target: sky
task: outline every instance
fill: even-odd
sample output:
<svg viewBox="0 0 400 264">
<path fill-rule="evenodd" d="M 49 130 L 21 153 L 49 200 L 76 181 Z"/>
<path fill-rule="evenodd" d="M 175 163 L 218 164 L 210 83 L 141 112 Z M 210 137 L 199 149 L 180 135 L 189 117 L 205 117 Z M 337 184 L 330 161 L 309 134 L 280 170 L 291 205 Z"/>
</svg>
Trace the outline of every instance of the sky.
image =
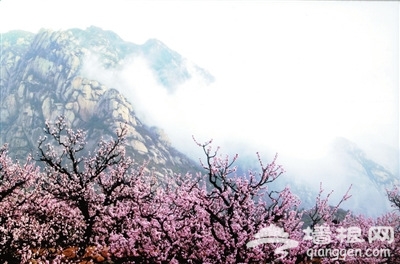
<svg viewBox="0 0 400 264">
<path fill-rule="evenodd" d="M 84 29 L 92 25 L 116 32 L 124 40 L 140 44 L 151 38 L 159 39 L 170 48 L 211 73 L 215 78 L 215 82 L 205 86 L 195 79 L 183 84 L 174 95 L 168 94 L 154 81 L 154 77 L 143 62 L 137 60 L 118 76 L 119 83 L 126 96 L 135 102 L 144 119 L 165 129 L 176 147 L 183 148 L 192 144 L 191 135 L 195 135 L 201 142 L 213 138 L 216 143 L 234 151 L 255 150 L 281 154 L 285 163 L 285 157 L 312 160 L 317 160 L 326 154 L 333 139 L 337 137 L 345 137 L 359 144 L 370 157 L 398 172 L 399 128 L 399 2 L 393 1 L 208 1 L 125 1 L 1 0 L 0 5 L 0 33 L 15 29 L 22 29 L 36 33 L 41 28 L 59 29 L 80 28 Z M 142 73 L 133 77 L 129 73 L 133 69 Z M 131 87 L 149 87 L 145 90 L 136 90 Z"/>
</svg>

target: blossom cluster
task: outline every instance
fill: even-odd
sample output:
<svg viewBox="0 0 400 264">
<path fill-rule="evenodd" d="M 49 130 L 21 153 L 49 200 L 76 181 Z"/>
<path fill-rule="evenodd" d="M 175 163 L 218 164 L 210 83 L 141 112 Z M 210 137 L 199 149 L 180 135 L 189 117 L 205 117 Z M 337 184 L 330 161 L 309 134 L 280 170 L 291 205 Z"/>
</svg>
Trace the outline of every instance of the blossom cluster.
<svg viewBox="0 0 400 264">
<path fill-rule="evenodd" d="M 37 156 L 28 158 L 23 165 L 8 156 L 6 144 L 0 150 L 0 262 L 5 263 L 73 263 L 85 260 L 89 262 L 143 263 L 316 263 L 309 251 L 333 248 L 339 250 L 378 248 L 390 249 L 390 256 L 368 258 L 356 256 L 347 258 L 345 263 L 395 263 L 400 261 L 399 242 L 399 215 L 395 212 L 373 219 L 349 214 L 339 221 L 335 216 L 340 204 L 351 197 L 347 192 L 336 206 L 329 206 L 329 194 L 324 198 L 322 186 L 314 207 L 307 210 L 299 210 L 300 200 L 286 188 L 282 190 L 270 190 L 270 183 L 278 179 L 284 173 L 283 168 L 276 163 L 276 156 L 271 163 L 264 165 L 259 156 L 260 172 L 251 171 L 246 175 L 237 175 L 234 164 L 238 156 L 231 158 L 219 154 L 219 149 L 213 150 L 210 142 L 196 144 L 204 150 L 205 160 L 201 162 L 204 172 L 160 176 L 146 168 L 146 164 L 137 164 L 126 154 L 124 149 L 126 129 L 123 125 L 117 130 L 115 139 L 101 140 L 93 151 L 87 148 L 85 131 L 67 128 L 64 118 L 60 117 L 54 123 L 46 123 L 45 136 L 39 139 Z M 356 238 L 360 241 L 368 236 L 368 230 L 375 225 L 393 227 L 394 233 L 392 244 L 377 240 L 370 243 L 354 243 L 344 240 L 343 236 L 330 239 L 328 243 L 316 243 L 304 233 L 304 216 L 310 217 L 312 230 L 327 230 L 341 234 L 352 231 L 357 226 Z M 274 252 L 282 245 L 278 243 L 261 243 L 249 248 L 248 243 L 269 226 L 279 227 L 296 246 L 290 249 L 281 259 Z M 388 191 L 389 200 L 399 208 L 399 189 Z M 319 263 L 335 263 L 333 259 L 321 258 Z"/>
</svg>

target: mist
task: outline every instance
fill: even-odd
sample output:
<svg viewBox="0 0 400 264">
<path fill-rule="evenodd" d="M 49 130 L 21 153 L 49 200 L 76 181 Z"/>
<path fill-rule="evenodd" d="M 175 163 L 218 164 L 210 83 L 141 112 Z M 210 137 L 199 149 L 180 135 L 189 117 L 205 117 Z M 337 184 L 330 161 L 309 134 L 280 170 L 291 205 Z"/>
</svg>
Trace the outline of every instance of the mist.
<svg viewBox="0 0 400 264">
<path fill-rule="evenodd" d="M 213 146 L 221 146 L 221 152 L 231 155 L 239 153 L 239 160 L 244 167 L 243 173 L 249 168 L 257 168 L 256 151 L 260 152 L 264 161 L 269 162 L 278 152 L 278 161 L 286 170 L 284 177 L 287 184 L 298 182 L 317 192 L 321 181 L 326 191 L 335 190 L 333 199 L 339 200 L 349 186 L 353 183 L 353 196 L 349 202 L 353 209 L 366 210 L 365 205 L 374 204 L 374 208 L 386 208 L 384 193 L 368 196 L 363 180 L 354 176 L 355 169 L 345 162 L 346 157 L 335 150 L 335 139 L 342 137 L 356 144 L 369 159 L 381 165 L 398 178 L 399 172 L 399 160 L 398 23 L 398 10 L 392 6 L 367 3 L 348 4 L 338 3 L 296 5 L 264 4 L 245 4 L 241 2 L 226 6 L 220 2 L 212 11 L 207 5 L 188 6 L 171 20 L 168 12 L 157 12 L 157 18 L 137 14 L 134 25 L 147 25 L 133 32 L 130 26 L 112 28 L 127 40 L 139 44 L 147 40 L 147 36 L 158 38 L 171 48 L 208 71 L 216 78 L 212 84 L 206 84 L 195 73 L 193 78 L 175 88 L 171 94 L 157 81 L 145 58 L 138 57 L 132 58 L 113 72 L 103 71 L 94 58 L 87 60 L 86 74 L 121 92 L 133 104 L 135 112 L 146 125 L 162 127 L 169 136 L 174 147 L 196 160 L 204 155 L 192 140 L 192 134 L 200 143 L 213 139 Z M 203 19 L 206 12 L 208 16 L 207 22 Z"/>
<path fill-rule="evenodd" d="M 322 182 L 326 194 L 333 190 L 332 203 L 339 201 L 351 184 L 353 196 L 343 207 L 357 212 L 372 215 L 378 215 L 388 209 L 389 205 L 383 194 L 373 190 L 366 192 L 363 180 L 350 171 L 341 152 L 335 152 L 334 140 L 339 137 L 347 138 L 364 150 L 369 158 L 379 163 L 398 176 L 398 154 L 396 146 L 396 122 L 382 124 L 373 120 L 367 124 L 361 112 L 367 109 L 366 116 L 371 116 L 371 112 L 376 111 L 370 99 L 363 103 L 355 101 L 357 94 L 351 91 L 335 89 L 336 101 L 326 100 L 326 96 L 322 92 L 310 89 L 280 90 L 269 87 L 259 79 L 248 82 L 236 72 L 228 79 L 221 79 L 216 75 L 216 81 L 209 85 L 194 73 L 193 78 L 175 88 L 173 94 L 160 84 L 145 58 L 140 56 L 128 59 L 122 67 L 113 71 L 103 69 L 95 55 L 91 55 L 86 60 L 81 73 L 88 78 L 99 80 L 110 88 L 116 88 L 132 103 L 135 113 L 145 125 L 161 127 L 168 135 L 173 146 L 195 160 L 205 157 L 202 151 L 193 141 L 192 135 L 201 143 L 213 139 L 213 146 L 221 146 L 221 153 L 230 155 L 239 154 L 239 165 L 243 167 L 240 171 L 245 174 L 248 169 L 259 169 L 256 152 L 260 152 L 265 163 L 270 162 L 277 152 L 278 162 L 287 170 L 280 181 L 280 185 L 306 186 L 315 196 Z M 340 99 L 345 96 L 359 108 L 346 107 Z M 340 110 L 333 107 L 337 104 L 341 104 Z M 352 119 L 358 114 L 359 120 Z M 326 88 L 324 93 L 331 93 Z"/>
<path fill-rule="evenodd" d="M 59 5 L 46 0 L 46 10 L 31 1 L 3 1 L 4 11 L 1 17 L 0 32 L 6 32 L 13 29 L 23 29 L 35 32 L 44 27 L 53 29 L 84 28 L 93 25 L 115 32 L 127 41 L 140 44 L 153 37 L 162 41 L 169 47 L 210 72 L 217 80 L 209 86 L 198 79 L 193 79 L 177 88 L 174 94 L 170 94 L 156 81 L 144 58 L 134 58 L 113 72 L 103 70 L 93 56 L 88 59 L 84 71 L 94 79 L 98 79 L 108 86 L 120 90 L 132 103 L 138 116 L 147 124 L 162 127 L 169 134 L 174 146 L 196 157 L 201 154 L 191 140 L 192 134 L 201 142 L 211 138 L 227 152 L 239 152 L 252 157 L 256 151 L 265 152 L 268 159 L 278 152 L 282 163 L 295 158 L 314 160 L 326 155 L 332 141 L 337 137 L 345 137 L 355 142 L 372 158 L 397 173 L 399 169 L 398 154 L 399 143 L 398 84 L 399 9 L 396 3 L 353 3 L 331 2 L 322 4 L 309 2 L 293 4 L 273 2 L 247 1 L 220 2 L 212 3 L 198 1 L 194 3 L 178 2 L 157 2 L 156 6 L 150 2 L 120 1 L 114 6 L 118 12 L 107 2 L 99 1 L 96 5 L 96 12 L 87 13 L 93 6 L 89 3 L 79 2 L 80 9 L 70 2 L 63 6 L 65 12 L 59 12 Z M 24 20 L 12 18 L 15 13 L 23 14 Z M 30 6 L 21 11 L 20 6 Z M 73 13 L 76 19 L 70 19 Z"/>
</svg>

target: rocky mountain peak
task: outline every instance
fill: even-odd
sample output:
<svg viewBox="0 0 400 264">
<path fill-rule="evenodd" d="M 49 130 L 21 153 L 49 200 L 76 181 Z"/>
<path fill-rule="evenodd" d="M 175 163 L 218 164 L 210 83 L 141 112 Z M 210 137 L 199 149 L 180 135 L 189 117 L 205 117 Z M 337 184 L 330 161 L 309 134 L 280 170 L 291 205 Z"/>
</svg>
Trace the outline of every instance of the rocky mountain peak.
<svg viewBox="0 0 400 264">
<path fill-rule="evenodd" d="M 102 137 L 112 136 L 121 123 L 128 125 L 128 154 L 132 155 L 137 161 L 146 160 L 160 173 L 175 171 L 185 172 L 195 166 L 191 160 L 171 147 L 167 137 L 161 129 L 148 127 L 137 118 L 132 105 L 118 90 L 108 87 L 97 80 L 84 76 L 81 70 L 87 54 L 94 53 L 101 55 L 103 67 L 114 67 L 126 56 L 135 56 L 135 52 L 127 54 L 138 46 L 124 42 L 116 34 L 92 27 L 86 31 L 78 30 L 57 31 L 47 30 L 42 30 L 35 35 L 22 32 L 11 32 L 3 35 L 6 40 L 0 44 L 4 55 L 1 59 L 1 69 L 5 72 L 1 76 L 0 135 L 0 144 L 9 143 L 11 154 L 17 157 L 23 157 L 35 151 L 38 138 L 43 134 L 43 128 L 46 120 L 53 121 L 59 116 L 64 116 L 70 126 L 77 128 L 82 128 L 88 131 L 89 146 L 93 146 Z M 91 38 L 92 34 L 98 34 L 97 38 Z M 91 42 L 84 42 L 90 38 Z"/>
</svg>

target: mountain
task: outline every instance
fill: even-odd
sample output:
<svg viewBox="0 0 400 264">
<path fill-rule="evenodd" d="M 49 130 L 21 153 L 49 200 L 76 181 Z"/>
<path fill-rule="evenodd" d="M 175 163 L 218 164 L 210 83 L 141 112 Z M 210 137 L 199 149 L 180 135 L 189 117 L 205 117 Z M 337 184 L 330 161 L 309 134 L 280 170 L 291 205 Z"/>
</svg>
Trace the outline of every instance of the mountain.
<svg viewBox="0 0 400 264">
<path fill-rule="evenodd" d="M 206 83 L 210 83 L 214 81 L 214 77 L 208 72 L 188 60 L 175 51 L 172 50 L 159 40 L 155 39 L 150 39 L 142 45 L 139 45 L 122 40 L 118 35 L 111 31 L 106 31 L 97 27 L 91 26 L 85 30 L 77 29 L 71 29 L 72 34 L 78 38 L 80 46 L 88 50 L 94 55 L 98 56 L 103 67 L 107 69 L 115 69 L 127 62 L 138 57 L 145 58 L 148 64 L 153 71 L 158 82 L 166 88 L 170 92 L 174 92 L 177 86 L 192 78 L 196 74 L 201 76 Z"/>
<path fill-rule="evenodd" d="M 338 162 L 338 166 L 342 166 L 344 172 L 336 179 L 344 181 L 347 179 L 353 186 L 351 192 L 354 198 L 349 200 L 349 205 L 357 209 L 360 213 L 367 212 L 371 213 L 373 215 L 378 215 L 384 212 L 391 210 L 391 208 L 386 195 L 386 190 L 392 189 L 394 185 L 400 185 L 400 180 L 398 175 L 398 171 L 392 171 L 385 166 L 370 158 L 364 150 L 355 143 L 345 138 L 337 138 L 332 144 L 333 146 L 332 155 L 335 155 L 340 162 Z M 392 155 L 397 157 L 397 163 L 398 161 L 398 154 Z M 380 151 L 380 149 L 376 149 L 376 151 Z"/>
<path fill-rule="evenodd" d="M 2 35 L 1 49 L 0 102 L 0 144 L 8 143 L 11 155 L 17 158 L 24 158 L 27 154 L 36 152 L 37 141 L 43 134 L 43 128 L 46 120 L 54 121 L 57 116 L 63 115 L 72 127 L 87 130 L 88 147 L 93 146 L 100 138 L 113 136 L 120 123 L 126 123 L 128 127 L 127 141 L 128 141 L 127 151 L 137 162 L 149 161 L 149 167 L 160 173 L 185 172 L 197 168 L 197 164 L 189 158 L 172 147 L 167 135 L 159 128 L 147 126 L 137 117 L 134 106 L 115 87 L 107 86 L 97 79 L 87 77 L 84 70 L 85 61 L 91 56 L 96 56 L 98 66 L 108 71 L 116 70 L 129 60 L 138 56 L 147 59 L 159 81 L 168 91 L 173 92 L 174 87 L 191 78 L 188 61 L 157 40 L 151 40 L 142 45 L 126 42 L 113 32 L 91 27 L 85 30 L 75 29 L 63 31 L 42 30 L 37 34 L 21 31 L 13 31 Z M 212 76 L 197 66 L 192 66 L 206 79 L 212 81 Z"/>
<path fill-rule="evenodd" d="M 85 30 L 73 29 L 62 31 L 41 30 L 38 34 L 21 31 L 13 31 L 2 35 L 0 69 L 0 144 L 9 143 L 11 156 L 23 159 L 27 154 L 36 152 L 38 138 L 43 135 L 43 129 L 46 119 L 51 121 L 63 114 L 72 127 L 88 130 L 88 147 L 92 146 L 102 137 L 111 137 L 121 122 L 126 123 L 129 129 L 127 152 L 137 161 L 149 161 L 149 167 L 159 173 L 184 172 L 198 170 L 197 163 L 175 149 L 162 129 L 146 125 L 138 116 L 139 106 L 131 103 L 121 91 L 119 78 L 107 76 L 123 69 L 133 61 L 139 58 L 145 61 L 159 85 L 170 94 L 174 93 L 180 85 L 194 77 L 200 78 L 207 83 L 213 81 L 213 76 L 168 47 L 159 40 L 151 39 L 141 45 L 125 41 L 112 31 L 106 31 L 96 27 L 90 27 Z M 278 163 L 283 165 L 286 172 L 271 188 L 282 189 L 286 184 L 301 198 L 303 208 L 308 208 L 314 205 L 321 182 L 325 196 L 334 189 L 330 202 L 334 205 L 352 184 L 351 198 L 343 204 L 344 208 L 371 216 L 376 216 L 390 209 L 385 190 L 399 183 L 398 171 L 393 171 L 370 157 L 359 146 L 347 139 L 340 138 L 332 143 L 332 148 L 326 156 L 316 160 L 287 159 L 278 157 Z M 259 169 L 256 156 L 245 156 L 238 159 L 239 174 L 245 174 L 249 168 Z M 242 150 L 248 153 L 252 147 L 243 142 Z M 140 75 L 140 72 L 128 71 L 129 75 Z M 135 89 L 149 89 L 145 86 Z M 124 92 L 131 92 L 128 87 Z"/>
<path fill-rule="evenodd" d="M 278 179 L 269 185 L 270 190 L 281 190 L 287 186 L 301 199 L 300 208 L 306 209 L 313 207 L 321 186 L 323 190 L 321 198 L 325 198 L 333 190 L 329 198 L 329 204 L 335 207 L 351 185 L 349 193 L 352 197 L 341 204 L 341 209 L 349 210 L 356 214 L 362 214 L 372 217 L 376 217 L 393 210 L 386 195 L 386 190 L 390 190 L 396 185 L 400 186 L 399 167 L 399 153 L 395 145 L 391 147 L 376 143 L 372 153 L 364 149 L 364 145 L 343 137 L 338 137 L 331 141 L 323 156 L 311 158 L 292 157 L 283 153 L 278 153 L 276 164 L 282 165 L 285 171 Z M 245 142 L 228 142 L 234 145 L 240 155 L 236 163 L 238 175 L 246 175 L 249 169 L 256 172 L 260 171 L 260 165 L 255 153 L 259 152 L 264 163 L 271 161 L 275 154 L 266 149 L 250 145 Z"/>
<path fill-rule="evenodd" d="M 386 190 L 400 184 L 400 180 L 397 172 L 391 170 L 368 157 L 367 153 L 358 145 L 350 140 L 340 136 L 331 142 L 330 149 L 323 157 L 312 160 L 291 160 L 283 165 L 287 172 L 275 185 L 276 189 L 288 185 L 295 194 L 299 196 L 302 202 L 301 207 L 308 208 L 315 205 L 315 198 L 318 194 L 321 182 L 324 191 L 322 197 L 326 197 L 332 190 L 333 192 L 330 198 L 330 202 L 333 206 L 341 199 L 351 185 L 350 193 L 351 197 L 341 205 L 343 209 L 350 210 L 355 213 L 375 217 L 391 210 L 392 209 L 386 195 Z"/>
</svg>

